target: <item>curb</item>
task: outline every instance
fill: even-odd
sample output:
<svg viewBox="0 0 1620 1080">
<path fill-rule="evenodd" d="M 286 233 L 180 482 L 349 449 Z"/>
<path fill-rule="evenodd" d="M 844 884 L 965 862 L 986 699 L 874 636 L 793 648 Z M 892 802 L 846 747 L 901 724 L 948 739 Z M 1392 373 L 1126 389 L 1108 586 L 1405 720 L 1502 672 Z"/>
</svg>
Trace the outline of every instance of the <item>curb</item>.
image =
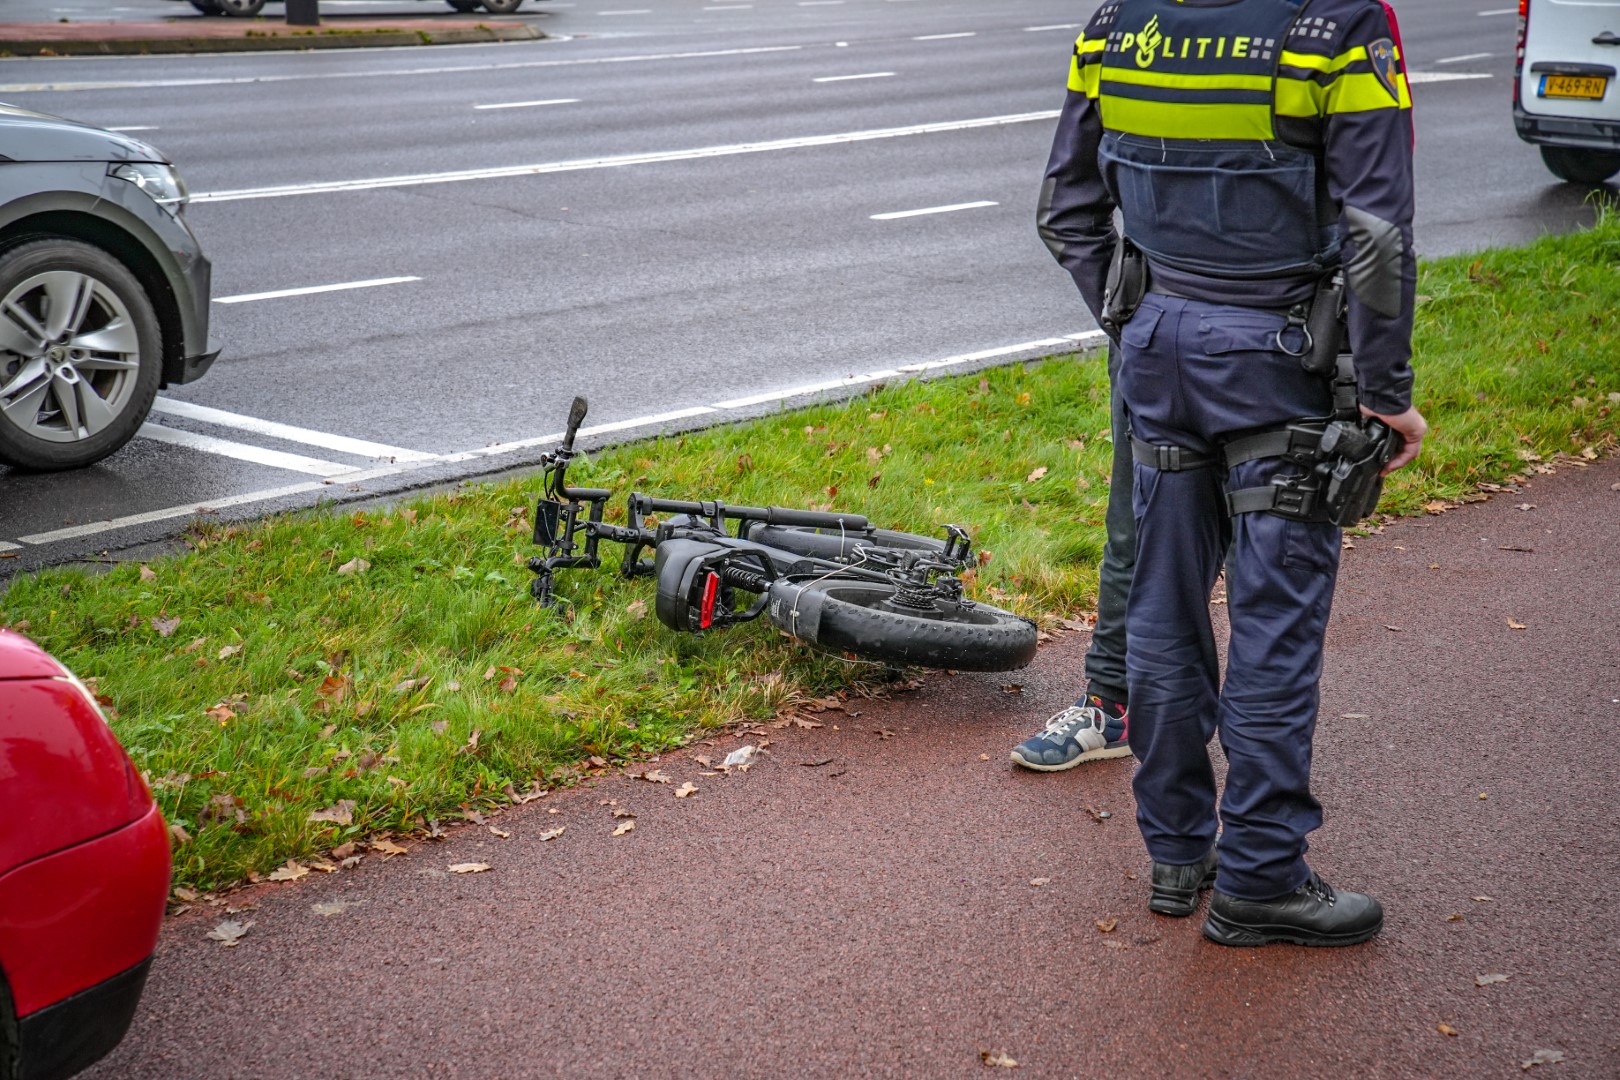
<svg viewBox="0 0 1620 1080">
<path fill-rule="evenodd" d="M 297 30 L 258 32 L 238 37 L 187 37 L 86 40 L 30 40 L 0 39 L 0 56 L 66 56 L 132 54 L 177 54 L 435 45 L 537 40 L 550 36 L 533 26 L 523 25 L 498 27 L 462 28 L 439 31 L 424 30 Z"/>
</svg>

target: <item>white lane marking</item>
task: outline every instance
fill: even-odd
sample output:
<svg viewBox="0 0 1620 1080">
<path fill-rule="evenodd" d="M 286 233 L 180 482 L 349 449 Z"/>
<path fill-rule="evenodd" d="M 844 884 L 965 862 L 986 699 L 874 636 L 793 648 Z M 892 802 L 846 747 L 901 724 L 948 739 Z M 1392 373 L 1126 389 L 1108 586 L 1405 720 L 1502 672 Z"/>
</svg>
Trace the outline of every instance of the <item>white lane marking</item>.
<svg viewBox="0 0 1620 1080">
<path fill-rule="evenodd" d="M 171 428 L 148 422 L 136 432 L 139 436 L 157 441 L 276 468 L 322 476 L 333 476 L 356 471 L 353 466 L 278 451 Z"/>
<path fill-rule="evenodd" d="M 474 110 L 491 110 L 521 108 L 544 106 L 573 103 L 578 103 L 581 99 L 547 99 L 543 100 L 473 105 Z"/>
<path fill-rule="evenodd" d="M 1025 32 L 1039 32 L 1057 30 L 1065 30 L 1082 28 L 1083 24 L 1052 24 L 1024 28 Z"/>
<path fill-rule="evenodd" d="M 160 396 L 154 400 L 152 411 L 205 423 L 233 428 L 286 441 L 300 443 L 361 457 L 399 461 L 437 461 L 437 455 L 345 436 L 312 430 Z"/>
<path fill-rule="evenodd" d="M 1492 78 L 1491 73 L 1443 72 L 1408 72 L 1407 77 L 1408 83 L 1414 85 L 1418 84 L 1477 79 Z"/>
<path fill-rule="evenodd" d="M 116 132 L 138 132 L 159 130 L 158 126 L 134 125 L 129 126 L 108 127 L 105 130 Z"/>
<path fill-rule="evenodd" d="M 596 434 L 654 425 L 668 421 L 791 398 L 891 377 L 940 369 L 983 360 L 1060 348 L 1074 344 L 1100 344 L 1106 336 L 1098 329 L 1063 336 L 1043 339 L 900 366 L 891 370 L 851 376 L 832 382 L 771 392 L 734 400 L 584 428 L 580 434 Z M 41 545 L 174 518 L 212 513 L 221 509 L 321 491 L 324 487 L 401 474 L 423 468 L 427 462 L 415 462 L 347 472 L 325 480 L 255 491 L 16 538 L 21 544 Z M 457 463 L 505 454 L 558 441 L 562 433 L 555 433 L 439 457 L 439 463 Z"/>
<path fill-rule="evenodd" d="M 1436 64 L 1447 64 L 1460 63 L 1475 60 L 1489 58 L 1494 54 L 1485 52 L 1481 53 L 1466 54 L 1440 59 L 1435 61 Z"/>
<path fill-rule="evenodd" d="M 846 0 L 798 0 L 797 6 L 828 6 L 841 5 Z"/>
<path fill-rule="evenodd" d="M 21 545 L 2 541 L 0 541 L 0 551 L 13 551 L 21 549 Z"/>
<path fill-rule="evenodd" d="M 397 69 L 393 70 L 329 71 L 299 74 L 158 80 L 13 84 L 0 84 L 0 92 L 57 92 L 163 88 L 291 82 L 324 79 L 368 78 L 445 74 L 463 74 L 489 71 L 662 61 L 764 54 L 803 50 L 803 45 L 783 45 L 671 53 L 497 63 Z"/>
<path fill-rule="evenodd" d="M 599 11 L 594 14 L 604 16 L 617 16 L 647 14 L 651 14 L 651 9 L 624 9 L 622 10 L 609 10 Z"/>
<path fill-rule="evenodd" d="M 821 77 L 812 78 L 813 83 L 829 83 L 858 80 L 891 77 L 895 76 L 896 72 L 877 72 L 871 73 Z"/>
<path fill-rule="evenodd" d="M 1055 110 L 983 118 L 780 140 L 528 165 L 231 190 L 192 195 L 193 204 L 365 190 L 579 171 L 643 164 L 651 164 L 818 147 L 909 136 L 960 131 L 1054 119 L 1060 114 Z"/>
<path fill-rule="evenodd" d="M 747 10 L 752 8 L 753 4 L 736 4 L 732 5 L 727 5 L 705 6 L 700 10 L 707 11 Z"/>
<path fill-rule="evenodd" d="M 224 304 L 231 304 L 264 300 L 376 287 L 422 280 L 415 276 L 399 276 L 317 286 L 294 288 L 213 298 L 213 303 Z"/>
<path fill-rule="evenodd" d="M 905 211 L 883 213 L 871 215 L 869 219 L 877 221 L 885 221 L 952 212 L 977 208 L 997 206 L 998 202 L 990 201 L 976 201 L 967 203 L 946 205 Z"/>
<path fill-rule="evenodd" d="M 1475 14 L 1482 17 L 1505 15 L 1514 15 L 1518 14 L 1518 8 L 1509 8 L 1505 9 L 1497 9 L 1480 11 Z"/>
<path fill-rule="evenodd" d="M 958 32 L 918 36 L 913 37 L 913 41 L 930 41 L 972 37 L 976 36 L 976 32 Z"/>
</svg>

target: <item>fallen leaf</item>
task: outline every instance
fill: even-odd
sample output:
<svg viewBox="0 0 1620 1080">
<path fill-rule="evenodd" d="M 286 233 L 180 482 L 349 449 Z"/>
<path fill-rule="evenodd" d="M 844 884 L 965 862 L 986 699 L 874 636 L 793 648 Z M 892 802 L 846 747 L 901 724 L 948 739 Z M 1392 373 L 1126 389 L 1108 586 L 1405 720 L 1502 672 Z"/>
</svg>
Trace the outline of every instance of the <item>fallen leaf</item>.
<svg viewBox="0 0 1620 1080">
<path fill-rule="evenodd" d="M 1394 632 L 1403 632 L 1403 627 L 1392 625 L 1386 625 L 1384 629 Z"/>
<path fill-rule="evenodd" d="M 341 575 L 362 573 L 370 569 L 371 565 L 367 560 L 357 557 L 339 566 L 336 572 Z"/>
<path fill-rule="evenodd" d="M 329 822 L 342 826 L 347 826 L 353 823 L 353 812 L 357 807 L 357 803 L 353 800 L 341 800 L 332 806 L 313 812 L 308 815 L 307 821 L 312 823 L 319 822 Z"/>
<path fill-rule="evenodd" d="M 515 790 L 513 784 L 508 784 L 503 790 L 512 803 L 518 805 L 523 805 L 546 796 L 546 791 L 539 786 L 539 780 L 531 781 L 531 786 L 527 791 L 520 793 Z"/>
<path fill-rule="evenodd" d="M 1010 694 L 1019 694 L 1023 693 L 1024 688 L 1022 684 L 1012 683 L 1001 685 L 1000 689 L 1003 693 Z"/>
<path fill-rule="evenodd" d="M 1522 1062 L 1520 1066 L 1522 1070 L 1528 1070 L 1538 1065 L 1558 1063 L 1565 1061 L 1565 1056 L 1562 1051 L 1549 1049 L 1537 1049 L 1531 1057 Z"/>
<path fill-rule="evenodd" d="M 173 891 L 174 897 L 181 901 L 190 903 L 195 902 L 200 898 L 200 894 L 194 890 L 182 887 L 176 887 Z"/>
<path fill-rule="evenodd" d="M 982 754 L 978 757 L 980 761 L 989 761 L 990 759 L 989 754 Z"/>
<path fill-rule="evenodd" d="M 336 873 L 339 866 L 317 857 L 311 859 L 307 864 L 308 868 L 312 870 L 316 870 L 326 873 Z"/>
<path fill-rule="evenodd" d="M 493 825 L 488 825 L 487 830 L 493 835 L 502 839 L 510 839 L 512 834 L 508 831 L 500 829 Z"/>
<path fill-rule="evenodd" d="M 1484 987 L 1490 985 L 1509 981 L 1510 976 L 1503 974 L 1484 974 L 1476 976 L 1475 980 L 1476 986 Z"/>
<path fill-rule="evenodd" d="M 268 875 L 269 880 L 276 881 L 296 881 L 307 875 L 309 870 L 295 860 L 290 860 L 285 864 L 277 868 Z"/>
<path fill-rule="evenodd" d="M 1516 621 L 1511 615 L 1505 618 L 1507 625 L 1510 629 L 1517 630 L 1522 630 L 1527 628 L 1527 624 Z"/>
<path fill-rule="evenodd" d="M 477 753 L 481 733 L 481 729 L 473 729 L 466 743 L 457 750 L 457 754 L 463 754 L 472 755 Z"/>
<path fill-rule="evenodd" d="M 984 1067 L 1017 1068 L 1021 1067 L 1018 1062 L 1003 1051 L 980 1050 L 980 1056 Z"/>
<path fill-rule="evenodd" d="M 647 608 L 644 600 L 638 599 L 627 606 L 625 610 L 627 615 L 634 620 L 639 620 L 645 617 Z"/>
<path fill-rule="evenodd" d="M 1033 470 L 1028 476 L 1026 482 L 1034 482 L 1039 480 L 1045 476 L 1048 470 L 1044 465 Z"/>
<path fill-rule="evenodd" d="M 658 770 L 648 770 L 641 775 L 641 778 L 649 782 L 661 784 L 668 784 L 672 783 L 672 779 L 667 775 Z"/>
<path fill-rule="evenodd" d="M 613 830 L 612 835 L 615 837 L 627 834 L 633 831 L 636 823 L 634 819 L 630 819 L 625 821 Z"/>
<path fill-rule="evenodd" d="M 1450 1037 L 1455 1037 L 1459 1035 L 1458 1030 L 1448 1024 L 1442 1022 L 1437 1024 L 1437 1030 L 1443 1035 Z"/>
<path fill-rule="evenodd" d="M 1515 508 L 1521 512 L 1536 509 L 1536 504 L 1523 503 L 1517 505 Z"/>
<path fill-rule="evenodd" d="M 407 855 L 410 850 L 385 838 L 379 838 L 370 841 L 369 846 L 372 850 L 379 852 L 387 856 Z"/>
<path fill-rule="evenodd" d="M 363 858 L 361 855 L 352 855 L 342 859 L 340 864 L 343 868 L 348 869 L 354 868 L 360 864 Z"/>
<path fill-rule="evenodd" d="M 176 823 L 171 823 L 168 827 L 169 832 L 176 844 L 182 845 L 191 841 L 191 836 L 182 826 Z"/>
<path fill-rule="evenodd" d="M 1479 895 L 1481 896 L 1473 896 L 1471 899 L 1476 902 L 1492 902 L 1494 898 L 1489 896 Z"/>
<path fill-rule="evenodd" d="M 447 868 L 450 873 L 461 874 L 481 873 L 491 869 L 490 864 L 478 862 L 452 864 Z"/>
<path fill-rule="evenodd" d="M 228 645 L 223 647 L 217 652 L 217 660 L 224 660 L 239 654 L 243 651 L 243 646 L 239 645 Z"/>
<path fill-rule="evenodd" d="M 1446 916 L 1446 921 L 1464 921 L 1465 916 L 1460 913 L 1451 913 Z"/>
<path fill-rule="evenodd" d="M 1036 887 L 1041 887 L 1049 883 L 1051 879 L 1044 877 L 1030 879 L 1029 885 Z"/>
<path fill-rule="evenodd" d="M 699 789 L 689 781 L 684 783 L 674 791 L 675 798 L 683 799 L 693 794 L 697 793 Z"/>
<path fill-rule="evenodd" d="M 1484 792 L 1480 792 L 1478 796 L 1479 800 L 1483 801 L 1488 799 L 1488 793 Z"/>
<path fill-rule="evenodd" d="M 1117 918 L 1109 918 L 1107 919 L 1097 920 L 1095 925 L 1100 932 L 1105 933 L 1111 933 L 1117 928 Z"/>
<path fill-rule="evenodd" d="M 150 568 L 145 565 L 141 565 L 139 569 L 139 577 L 141 581 L 148 582 L 155 580 L 157 576 Z"/>
<path fill-rule="evenodd" d="M 226 920 L 221 922 L 208 932 L 207 937 L 220 942 L 226 947 L 235 947 L 243 937 L 254 924 L 251 920 L 245 924 L 234 920 Z"/>
<path fill-rule="evenodd" d="M 169 618 L 153 617 L 148 620 L 153 629 L 163 638 L 168 638 L 173 634 L 180 624 L 180 618 Z"/>
<path fill-rule="evenodd" d="M 548 830 L 541 833 L 538 838 L 541 842 L 553 840 L 563 835 L 566 830 L 566 826 L 561 826 L 554 829 Z"/>
</svg>

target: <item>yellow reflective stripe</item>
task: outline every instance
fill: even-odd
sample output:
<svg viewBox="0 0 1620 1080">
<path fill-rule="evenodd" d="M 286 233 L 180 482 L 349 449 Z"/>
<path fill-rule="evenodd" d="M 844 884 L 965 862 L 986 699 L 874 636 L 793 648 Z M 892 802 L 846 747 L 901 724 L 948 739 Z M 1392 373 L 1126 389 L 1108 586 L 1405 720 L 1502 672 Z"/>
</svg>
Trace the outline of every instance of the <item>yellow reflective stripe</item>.
<svg viewBox="0 0 1620 1080">
<path fill-rule="evenodd" d="M 1103 66 L 1103 80 L 1127 84 L 1194 90 L 1223 90 L 1228 89 L 1266 91 L 1271 89 L 1272 81 L 1269 75 L 1220 74 L 1179 74 Z"/>
<path fill-rule="evenodd" d="M 1357 61 L 1364 61 L 1368 59 L 1366 46 L 1358 46 L 1332 57 L 1286 50 L 1282 50 L 1280 62 L 1282 66 L 1289 66 L 1327 73 L 1337 72 Z M 1394 59 L 1401 60 L 1401 53 L 1398 47 L 1394 49 Z"/>
<path fill-rule="evenodd" d="M 1103 52 L 1106 46 L 1106 37 L 1088 40 L 1083 34 L 1077 40 L 1075 48 L 1077 53 L 1084 54 Z"/>
<path fill-rule="evenodd" d="M 1068 82 L 1068 89 L 1073 92 L 1086 94 L 1090 98 L 1094 99 L 1098 96 L 1099 84 L 1100 64 L 1094 63 L 1080 64 L 1078 57 L 1071 58 L 1071 69 Z"/>
<path fill-rule="evenodd" d="M 1313 80 L 1302 80 L 1279 76 L 1276 87 L 1275 102 L 1277 115 L 1289 117 L 1319 117 L 1326 113 L 1327 88 Z"/>
<path fill-rule="evenodd" d="M 1103 125 L 1108 130 L 1154 138 L 1264 140 L 1273 138 L 1270 105 L 1254 105 L 1175 103 L 1145 101 L 1102 93 L 1099 99 Z"/>
<path fill-rule="evenodd" d="M 1386 108 L 1411 108 L 1411 101 L 1405 74 L 1397 74 L 1395 84 L 1399 100 L 1392 97 L 1375 73 L 1357 73 L 1338 76 L 1327 90 L 1326 113 L 1334 114 L 1370 111 Z"/>
</svg>

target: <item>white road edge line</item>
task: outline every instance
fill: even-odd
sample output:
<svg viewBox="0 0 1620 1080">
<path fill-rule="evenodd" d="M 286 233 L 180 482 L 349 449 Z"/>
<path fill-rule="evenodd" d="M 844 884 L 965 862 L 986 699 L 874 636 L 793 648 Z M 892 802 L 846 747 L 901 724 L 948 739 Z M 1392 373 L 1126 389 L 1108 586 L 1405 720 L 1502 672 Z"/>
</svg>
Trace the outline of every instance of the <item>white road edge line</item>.
<svg viewBox="0 0 1620 1080">
<path fill-rule="evenodd" d="M 561 60 L 515 61 L 489 64 L 444 66 L 389 70 L 329 71 L 299 74 L 158 80 L 0 84 L 0 92 L 73 92 L 123 89 L 176 88 L 183 87 L 272 83 L 326 79 L 392 77 L 441 74 L 465 74 L 504 70 L 677 60 L 763 54 L 803 50 L 802 45 L 782 45 L 671 53 L 578 58 Z"/>
<path fill-rule="evenodd" d="M 1044 31 L 1078 29 L 1082 28 L 1083 24 L 1052 24 L 1050 25 L 1035 26 L 1023 28 L 1025 32 L 1040 32 Z"/>
<path fill-rule="evenodd" d="M 366 190 L 534 175 L 670 162 L 817 147 L 926 134 L 943 133 L 1054 119 L 1059 115 L 1057 109 L 974 119 L 740 144 L 504 167 L 231 190 L 192 195 L 192 204 Z"/>
<path fill-rule="evenodd" d="M 1447 72 L 1410 72 L 1407 76 L 1408 83 L 1412 85 L 1441 82 L 1492 78 L 1491 73 Z"/>
<path fill-rule="evenodd" d="M 913 37 L 912 40 L 917 41 L 932 41 L 971 37 L 976 36 L 976 32 L 958 32 L 954 33 L 948 33 L 918 36 Z"/>
<path fill-rule="evenodd" d="M 828 83 L 857 80 L 891 77 L 895 76 L 896 72 L 876 72 L 871 73 L 818 77 L 811 79 L 815 83 Z"/>
<path fill-rule="evenodd" d="M 1493 57 L 1493 53 L 1483 52 L 1479 53 L 1467 54 L 1439 59 L 1433 62 L 1437 64 L 1452 64 Z"/>
<path fill-rule="evenodd" d="M 546 106 L 573 103 L 577 103 L 582 99 L 549 99 L 545 100 L 503 103 L 481 104 L 472 106 L 476 110 L 494 110 Z"/>
<path fill-rule="evenodd" d="M 635 428 L 798 397 L 902 375 L 931 371 L 987 359 L 1067 346 L 1100 344 L 1106 336 L 1100 329 L 977 351 L 822 383 L 754 395 L 744 398 L 583 428 L 581 434 L 591 435 Z M 320 482 L 307 482 L 178 506 L 16 538 L 19 544 L 42 545 L 185 516 L 205 514 L 232 507 L 310 493 L 329 485 L 346 484 L 414 471 L 425 467 L 430 462 L 412 462 L 341 473 Z M 438 463 L 455 463 L 498 456 L 535 446 L 552 444 L 562 437 L 560 432 L 438 457 Z"/>
<path fill-rule="evenodd" d="M 0 551 L 12 551 L 21 550 L 21 545 L 2 541 L 0 541 Z"/>
<path fill-rule="evenodd" d="M 394 462 L 405 461 L 429 462 L 439 460 L 437 455 L 305 428 L 230 412 L 175 399 L 160 396 L 154 400 L 152 411 L 199 422 L 233 428 L 290 442 L 295 442 L 362 457 Z"/>
<path fill-rule="evenodd" d="M 213 298 L 213 303 L 222 304 L 231 304 L 281 298 L 383 286 L 402 283 L 421 281 L 418 276 L 399 276 L 316 286 L 294 288 Z"/>
<path fill-rule="evenodd" d="M 147 422 L 136 432 L 139 437 L 280 469 L 328 477 L 356 471 L 354 466 L 297 455 L 177 429 Z"/>
<path fill-rule="evenodd" d="M 870 215 L 870 220 L 885 221 L 952 212 L 976 208 L 992 207 L 1000 204 L 993 201 L 976 201 L 965 203 L 948 205 L 904 211 L 883 213 Z"/>
</svg>

